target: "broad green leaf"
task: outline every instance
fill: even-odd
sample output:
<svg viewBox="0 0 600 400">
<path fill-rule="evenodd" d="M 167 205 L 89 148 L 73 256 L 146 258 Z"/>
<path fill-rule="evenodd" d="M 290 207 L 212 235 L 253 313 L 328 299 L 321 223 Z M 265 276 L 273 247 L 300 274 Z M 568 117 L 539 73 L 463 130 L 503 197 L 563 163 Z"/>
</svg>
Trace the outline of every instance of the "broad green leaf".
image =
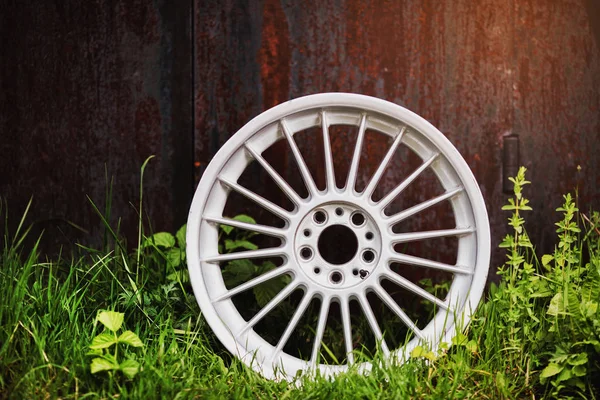
<svg viewBox="0 0 600 400">
<path fill-rule="evenodd" d="M 101 311 L 97 317 L 97 321 L 101 322 L 106 328 L 113 332 L 119 330 L 122 325 L 124 318 L 124 314 L 119 312 L 111 311 Z"/>
<path fill-rule="evenodd" d="M 420 346 L 416 346 L 411 352 L 411 358 L 418 358 L 422 357 L 425 352 L 425 350 Z"/>
<path fill-rule="evenodd" d="M 234 228 L 232 226 L 220 224 L 219 227 L 226 235 L 228 235 L 232 232 Z"/>
<path fill-rule="evenodd" d="M 139 372 L 140 368 L 139 363 L 136 361 L 131 359 L 127 359 L 120 364 L 120 368 L 124 375 L 131 379 Z"/>
<path fill-rule="evenodd" d="M 128 330 L 124 332 L 118 337 L 118 342 L 120 343 L 124 343 L 134 347 L 143 347 L 143 343 L 137 335 L 133 332 L 129 330 Z"/>
<path fill-rule="evenodd" d="M 86 354 L 86 355 L 95 356 L 101 356 L 103 354 L 103 350 L 101 349 L 90 349 Z"/>
<path fill-rule="evenodd" d="M 113 334 L 107 333 L 102 333 L 93 338 L 92 343 L 89 347 L 89 348 L 93 350 L 97 350 L 107 348 L 111 346 L 116 343 L 116 340 Z"/>
<path fill-rule="evenodd" d="M 572 378 L 573 376 L 571 369 L 567 368 L 564 368 L 555 379 L 556 382 L 559 382 L 566 381 Z"/>
<path fill-rule="evenodd" d="M 172 267 L 176 267 L 180 266 L 183 259 L 184 259 L 185 253 L 182 249 L 174 247 L 169 249 L 165 252 L 165 256 L 167 260 L 167 261 Z"/>
<path fill-rule="evenodd" d="M 568 364 L 573 365 L 573 366 L 586 364 L 588 361 L 588 357 L 587 353 L 580 353 L 575 356 L 571 356 L 571 359 L 568 360 Z"/>
<path fill-rule="evenodd" d="M 542 262 L 543 266 L 545 266 L 554 259 L 553 255 L 546 254 L 542 256 Z"/>
<path fill-rule="evenodd" d="M 467 342 L 465 346 L 467 349 L 473 353 L 476 353 L 478 349 L 477 343 L 475 340 L 471 340 Z"/>
<path fill-rule="evenodd" d="M 91 363 L 90 368 L 92 374 L 102 371 L 107 371 L 119 369 L 119 366 L 114 357 L 110 355 L 107 355 L 103 357 L 94 358 Z"/>
<path fill-rule="evenodd" d="M 277 266 L 275 263 L 274 263 L 270 261 L 266 261 L 262 263 L 257 269 L 258 274 L 262 274 L 270 271 L 278 267 Z"/>
<path fill-rule="evenodd" d="M 544 379 L 555 375 L 559 373 L 563 370 L 563 366 L 554 363 L 550 363 L 549 365 L 545 367 L 542 371 L 540 375 L 540 378 Z"/>
<path fill-rule="evenodd" d="M 416 346 L 411 352 L 411 358 L 420 358 L 422 357 L 427 359 L 431 361 L 434 361 L 436 357 L 434 353 L 430 351 L 425 350 L 422 346 Z"/>
<path fill-rule="evenodd" d="M 254 287 L 253 292 L 258 304 L 263 307 L 285 287 L 287 282 L 279 277 L 270 280 Z"/>
<path fill-rule="evenodd" d="M 572 372 L 574 376 L 580 377 L 585 376 L 587 373 L 587 369 L 585 365 L 577 365 L 572 368 Z"/>
<path fill-rule="evenodd" d="M 458 346 L 466 344 L 467 340 L 467 336 L 460 332 L 457 332 L 456 336 L 453 337 L 452 340 L 453 345 Z"/>
<path fill-rule="evenodd" d="M 166 276 L 167 280 L 177 282 L 185 283 L 189 283 L 190 282 L 189 278 L 189 274 L 187 269 L 181 269 L 183 270 L 178 270 Z"/>
<path fill-rule="evenodd" d="M 256 221 L 251 217 L 247 215 L 243 214 L 238 214 L 240 215 L 236 215 L 233 219 L 238 221 L 252 224 L 256 224 Z"/>
<path fill-rule="evenodd" d="M 186 232 L 187 226 L 185 223 L 176 233 L 177 245 L 178 243 L 179 248 L 183 250 L 184 249 L 186 248 Z"/>
<path fill-rule="evenodd" d="M 547 311 L 547 314 L 555 316 L 559 315 L 564 313 L 564 304 L 563 297 L 561 292 L 557 292 L 553 297 L 550 302 L 550 304 Z"/>
<path fill-rule="evenodd" d="M 256 267 L 250 260 L 246 259 L 242 259 L 240 260 L 234 260 L 230 262 L 226 266 L 223 271 L 224 279 L 228 286 L 233 286 L 247 281 L 254 275 Z"/>
<path fill-rule="evenodd" d="M 225 243 L 225 247 L 227 251 L 230 251 L 238 249 L 243 248 L 243 249 L 254 250 L 258 249 L 258 246 L 246 240 L 226 240 Z"/>
<path fill-rule="evenodd" d="M 593 301 L 585 301 L 580 304 L 580 310 L 582 314 L 583 315 L 587 318 L 593 318 L 596 314 L 598 310 L 598 303 Z"/>
<path fill-rule="evenodd" d="M 176 242 L 175 237 L 171 234 L 167 232 L 159 232 L 145 239 L 144 244 L 143 242 L 143 247 L 152 246 L 152 245 L 160 247 L 169 248 L 174 247 Z"/>
</svg>

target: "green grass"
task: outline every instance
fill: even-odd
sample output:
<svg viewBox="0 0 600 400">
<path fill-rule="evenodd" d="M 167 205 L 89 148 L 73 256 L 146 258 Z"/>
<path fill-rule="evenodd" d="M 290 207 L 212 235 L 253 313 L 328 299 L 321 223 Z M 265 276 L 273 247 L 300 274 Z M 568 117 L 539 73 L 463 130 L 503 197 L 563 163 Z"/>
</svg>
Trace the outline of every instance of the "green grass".
<svg viewBox="0 0 600 400">
<path fill-rule="evenodd" d="M 0 259 L 0 398 L 365 398 L 532 398 L 577 397 L 596 398 L 599 393 L 600 315 L 597 304 L 600 299 L 600 216 L 596 213 L 580 213 L 567 198 L 558 214 L 557 246 L 554 254 L 538 258 L 525 232 L 523 217 L 529 207 L 521 193 L 526 182 L 523 176 L 515 180 L 515 197 L 511 206 L 506 207 L 512 216 L 510 222 L 513 232 L 501 244 L 507 251 L 507 263 L 501 268 L 502 284 L 493 285 L 475 315 L 465 335 L 458 335 L 451 347 L 433 355 L 424 349 L 404 365 L 394 367 L 375 359 L 373 370 L 368 376 L 352 371 L 331 380 L 319 377 L 303 378 L 291 383 L 265 380 L 224 351 L 205 323 L 186 283 L 155 246 L 144 246 L 142 227 L 136 252 L 128 253 L 120 240 L 119 232 L 106 224 L 106 239 L 103 249 L 81 248 L 77 254 L 46 260 L 39 256 L 37 248 L 42 236 L 30 250 L 22 247 L 28 231 L 22 219 L 16 232 L 5 232 Z M 119 371 L 91 373 L 90 343 L 104 328 L 95 318 L 101 310 L 113 310 L 125 313 L 124 328 L 138 334 L 144 347 L 119 346 L 119 358 L 136 360 L 141 366 L 140 372 L 130 379 Z"/>
</svg>

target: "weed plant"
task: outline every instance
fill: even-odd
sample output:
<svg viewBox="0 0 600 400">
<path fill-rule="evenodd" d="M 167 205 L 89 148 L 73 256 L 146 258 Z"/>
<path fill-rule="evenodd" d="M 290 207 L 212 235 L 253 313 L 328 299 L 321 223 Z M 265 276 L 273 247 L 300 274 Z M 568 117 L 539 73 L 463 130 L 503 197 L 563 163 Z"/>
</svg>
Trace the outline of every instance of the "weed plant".
<svg viewBox="0 0 600 400">
<path fill-rule="evenodd" d="M 103 248 L 96 249 L 80 246 L 78 252 L 49 260 L 38 255 L 39 237 L 31 249 L 22 247 L 28 233 L 25 213 L 14 233 L 5 231 L 0 256 L 0 398 L 320 398 L 597 398 L 599 394 L 600 348 L 600 213 L 581 213 L 572 195 L 565 195 L 558 211 L 556 251 L 538 257 L 524 226 L 530 206 L 525 196 L 525 168 L 513 179 L 514 195 L 504 208 L 509 214 L 510 233 L 499 245 L 506 250 L 506 262 L 500 267 L 501 283 L 491 286 L 466 330 L 434 354 L 422 345 L 414 350 L 408 363 L 398 366 L 390 365 L 376 355 L 370 375 L 352 370 L 333 379 L 306 377 L 291 383 L 265 380 L 224 351 L 206 325 L 192 295 L 185 271 L 185 245 L 183 233 L 146 235 L 140 219 L 138 241 L 130 253 L 116 226 L 110 226 L 110 189 L 103 213 L 92 203 L 104 222 L 106 234 Z M 247 240 L 229 245 L 250 246 L 252 241 L 223 232 L 228 241 Z M 231 280 L 241 273 L 256 273 L 256 269 L 239 271 L 230 266 Z M 4 206 L 0 213 L 5 219 L 10 215 Z M 141 191 L 138 212 L 143 216 Z M 98 357 L 112 362 L 102 364 Z"/>
</svg>

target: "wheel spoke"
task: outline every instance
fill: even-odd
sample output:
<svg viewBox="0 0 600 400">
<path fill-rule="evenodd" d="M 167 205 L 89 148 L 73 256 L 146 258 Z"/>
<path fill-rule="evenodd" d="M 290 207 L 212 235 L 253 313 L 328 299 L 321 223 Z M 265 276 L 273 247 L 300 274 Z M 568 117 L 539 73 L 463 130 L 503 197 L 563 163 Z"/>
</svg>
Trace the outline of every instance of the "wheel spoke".
<svg viewBox="0 0 600 400">
<path fill-rule="evenodd" d="M 432 164 L 439 155 L 440 154 L 435 153 L 430 158 L 425 161 L 412 173 L 403 181 L 399 184 L 389 193 L 377 203 L 377 206 L 383 211 L 401 192 L 405 190 L 407 186 L 411 184 L 424 170 Z"/>
<path fill-rule="evenodd" d="M 468 275 L 474 274 L 471 270 L 466 267 L 462 266 L 455 266 L 423 258 L 400 253 L 396 253 L 390 257 L 389 261 L 404 264 L 414 265 L 453 273 L 457 274 Z"/>
<path fill-rule="evenodd" d="M 323 337 L 327 321 L 329 311 L 330 303 L 330 299 L 324 298 L 322 302 L 321 308 L 319 316 L 317 328 L 312 350 L 310 362 L 311 367 L 316 365 Z"/>
<path fill-rule="evenodd" d="M 218 177 L 219 181 L 225 185 L 251 200 L 276 215 L 289 222 L 292 215 L 287 211 L 271 202 L 263 197 L 238 184 L 231 181 L 223 177 Z"/>
<path fill-rule="evenodd" d="M 246 230 L 250 232 L 255 232 L 275 237 L 282 238 L 286 238 L 286 231 L 283 229 L 267 226 L 259 224 L 253 224 L 240 221 L 228 218 L 223 218 L 210 216 L 206 216 L 203 218 L 207 221 L 215 223 L 234 227 Z"/>
<path fill-rule="evenodd" d="M 227 261 L 242 259 L 261 258 L 279 256 L 286 254 L 284 247 L 278 247 L 274 248 L 270 248 L 237 252 L 205 257 L 201 262 L 216 263 Z"/>
<path fill-rule="evenodd" d="M 292 281 L 262 308 L 246 325 L 238 334 L 238 337 L 242 335 L 251 328 L 263 318 L 286 298 L 299 286 Z"/>
<path fill-rule="evenodd" d="M 391 159 L 395 153 L 397 148 L 401 142 L 404 134 L 406 130 L 406 127 L 402 127 L 400 131 L 396 136 L 391 146 L 388 151 L 379 165 L 377 169 L 363 193 L 367 198 L 371 198 L 373 192 Z"/>
<path fill-rule="evenodd" d="M 460 187 L 443 194 L 421 203 L 407 209 L 391 216 L 387 221 L 390 226 L 394 225 L 403 220 L 420 212 L 437 204 L 454 196 L 463 191 L 463 187 Z"/>
<path fill-rule="evenodd" d="M 283 118 L 280 122 L 281 127 L 286 138 L 289 144 L 303 179 L 308 190 L 311 195 L 315 195 L 318 191 L 316 185 L 312 176 L 298 147 L 288 126 Z"/>
<path fill-rule="evenodd" d="M 257 152 L 250 146 L 247 143 L 245 146 L 255 160 L 257 160 L 261 165 L 267 172 L 274 181 L 293 203 L 297 206 L 302 202 L 301 198 L 294 189 L 292 189 L 289 185 L 261 155 Z"/>
<path fill-rule="evenodd" d="M 327 190 L 335 190 L 337 187 L 335 177 L 333 161 L 329 131 L 327 120 L 326 112 L 322 111 L 321 115 L 322 123 L 323 141 L 324 145 L 325 165 L 326 176 L 327 186 Z"/>
<path fill-rule="evenodd" d="M 394 272 L 390 270 L 388 273 L 384 273 L 385 277 L 390 280 L 394 283 L 435 304 L 442 309 L 447 310 L 451 312 L 450 308 L 447 303 L 439 299 L 433 295 L 412 282 Z"/>
<path fill-rule="evenodd" d="M 346 190 L 354 191 L 356 180 L 358 167 L 366 128 L 366 114 L 363 114 L 361 119 L 360 126 L 357 138 L 355 145 L 353 156 L 347 179 L 346 186 Z"/>
<path fill-rule="evenodd" d="M 310 303 L 313 297 L 312 293 L 306 292 L 303 299 L 294 313 L 283 334 L 282 335 L 272 356 L 272 361 L 275 361 L 279 355 L 281 351 L 286 344 L 297 325 Z"/>
<path fill-rule="evenodd" d="M 376 293 L 385 304 L 386 304 L 419 339 L 424 339 L 425 337 L 421 331 L 405 312 L 404 312 L 392 298 L 381 286 L 377 285 L 374 289 Z"/>
<path fill-rule="evenodd" d="M 346 356 L 349 364 L 353 364 L 354 362 L 352 335 L 351 319 L 350 315 L 349 306 L 348 300 L 342 299 L 340 302 L 341 313 L 345 345 L 346 352 Z"/>
<path fill-rule="evenodd" d="M 438 238 L 456 236 L 464 236 L 469 234 L 475 232 L 475 228 L 455 228 L 457 229 L 438 230 L 417 232 L 403 233 L 393 235 L 391 241 L 393 244 L 417 241 L 434 238 Z"/>
<path fill-rule="evenodd" d="M 375 316 L 371 308 L 365 295 L 361 293 L 358 297 L 359 302 L 364 312 L 371 329 L 380 345 L 383 352 L 386 357 L 389 357 L 390 353 L 389 348 L 386 343 L 381 330 L 378 324 Z"/>
<path fill-rule="evenodd" d="M 271 270 L 248 281 L 244 283 L 239 285 L 213 300 L 213 304 L 214 303 L 228 299 L 234 296 L 247 290 L 251 289 L 260 284 L 267 281 L 292 271 L 292 268 L 286 265 L 284 265 Z"/>
</svg>

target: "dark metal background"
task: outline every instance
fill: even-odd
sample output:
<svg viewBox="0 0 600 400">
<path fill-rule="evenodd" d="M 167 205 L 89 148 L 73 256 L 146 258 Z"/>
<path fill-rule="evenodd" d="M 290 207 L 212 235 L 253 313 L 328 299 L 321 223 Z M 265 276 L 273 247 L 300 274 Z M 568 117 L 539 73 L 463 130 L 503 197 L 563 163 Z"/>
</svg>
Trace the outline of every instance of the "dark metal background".
<svg viewBox="0 0 600 400">
<path fill-rule="evenodd" d="M 19 218 L 30 196 L 35 197 L 30 219 L 36 223 L 36 232 L 44 229 L 49 250 L 57 244 L 71 244 L 76 240 L 96 245 L 102 242 L 101 225 L 85 195 L 89 195 L 103 211 L 107 186 L 105 176 L 114 177 L 112 201 L 112 222 L 116 225 L 116 217 L 122 217 L 121 228 L 127 238 L 136 238 L 137 215 L 131 203 L 137 208 L 141 165 L 149 155 L 157 155 L 147 168 L 144 189 L 151 221 L 157 229 L 171 229 L 185 218 L 193 185 L 193 150 L 191 55 L 191 3 L 185 2 L 131 0 L 123 1 L 42 1 L 24 2 L 3 0 L 0 15 L 0 35 L 2 39 L 0 70 L 0 133 L 0 196 L 7 198 L 12 224 Z M 72 222 L 89 231 L 85 234 L 68 223 Z"/>
<path fill-rule="evenodd" d="M 128 202 L 138 202 L 139 166 L 148 155 L 157 154 L 147 171 L 144 190 L 153 227 L 172 230 L 184 221 L 194 183 L 218 148 L 247 121 L 272 105 L 306 94 L 328 91 L 347 91 L 377 96 L 405 106 L 432 122 L 454 143 L 473 170 L 487 202 L 495 246 L 504 234 L 507 214 L 499 211 L 507 196 L 502 193 L 503 136 L 516 133 L 520 140 L 520 163 L 528 167 L 533 184 L 527 191 L 535 210 L 529 217 L 528 228 L 536 243 L 549 247 L 561 193 L 578 188 L 582 206 L 600 208 L 600 9 L 594 0 L 453 0 L 291 2 L 283 0 L 247 1 L 93 1 L 82 3 L 73 1 L 31 2 L 3 1 L 0 17 L 2 44 L 0 74 L 0 194 L 7 199 L 15 218 L 31 194 L 35 196 L 33 219 L 51 232 L 54 242 L 98 241 L 99 224 L 85 198 L 86 193 L 103 204 L 106 171 L 114 176 L 113 215 L 123 216 L 122 228 L 130 235 L 135 229 L 136 214 Z M 67 219 L 91 231 L 83 235 L 65 223 Z M 498 251 L 493 263 L 502 262 Z"/>
</svg>

